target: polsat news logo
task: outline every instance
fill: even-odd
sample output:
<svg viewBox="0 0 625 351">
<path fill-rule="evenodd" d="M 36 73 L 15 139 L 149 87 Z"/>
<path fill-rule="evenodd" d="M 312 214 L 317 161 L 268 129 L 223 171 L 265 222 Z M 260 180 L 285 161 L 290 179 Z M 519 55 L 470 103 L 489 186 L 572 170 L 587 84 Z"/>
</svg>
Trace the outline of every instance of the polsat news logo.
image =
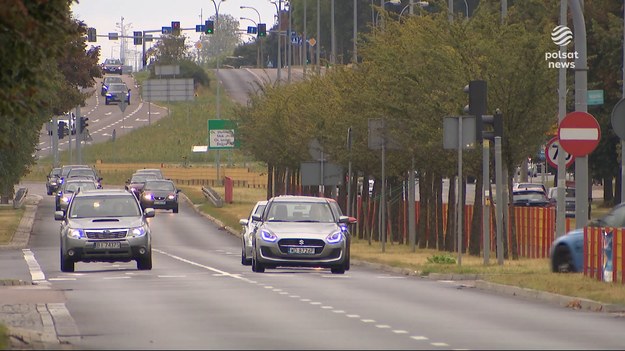
<svg viewBox="0 0 625 351">
<path fill-rule="evenodd" d="M 579 57 L 577 51 L 569 52 L 564 52 L 557 50 L 559 51 L 547 52 L 545 54 L 545 59 L 548 63 L 549 68 L 568 68 L 575 69 L 575 61 L 573 61 Z M 557 25 L 551 32 L 551 38 L 554 44 L 560 47 L 565 47 L 573 40 L 573 33 L 569 27 L 562 25 Z"/>
</svg>

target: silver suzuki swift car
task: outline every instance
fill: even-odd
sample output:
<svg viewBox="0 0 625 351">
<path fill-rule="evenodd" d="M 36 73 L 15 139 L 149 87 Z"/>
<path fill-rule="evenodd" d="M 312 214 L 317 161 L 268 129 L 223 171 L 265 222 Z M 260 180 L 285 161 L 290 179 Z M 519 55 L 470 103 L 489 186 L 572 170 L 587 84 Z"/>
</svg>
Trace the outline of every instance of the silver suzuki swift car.
<svg viewBox="0 0 625 351">
<path fill-rule="evenodd" d="M 330 268 L 333 274 L 342 274 L 349 269 L 349 233 L 348 229 L 349 217 L 345 216 L 337 216 L 332 209 L 328 199 L 319 197 L 282 195 L 269 200 L 262 215 L 253 215 L 252 219 L 259 222 L 252 237 L 252 271 L 260 273 L 264 272 L 265 268 L 288 267 L 307 267 Z"/>
</svg>

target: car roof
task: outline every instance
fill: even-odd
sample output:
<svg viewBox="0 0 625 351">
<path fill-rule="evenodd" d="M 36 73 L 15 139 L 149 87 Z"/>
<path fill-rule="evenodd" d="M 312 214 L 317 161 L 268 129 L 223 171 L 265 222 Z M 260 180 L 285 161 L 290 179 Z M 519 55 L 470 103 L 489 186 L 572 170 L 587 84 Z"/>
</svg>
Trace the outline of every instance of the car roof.
<svg viewBox="0 0 625 351">
<path fill-rule="evenodd" d="M 91 196 L 122 195 L 126 196 L 124 195 L 134 196 L 132 193 L 124 189 L 110 188 L 112 189 L 89 189 L 83 190 L 76 194 L 75 196 L 85 197 L 86 196 Z"/>
<path fill-rule="evenodd" d="M 292 195 L 281 195 L 274 197 L 268 201 L 275 202 L 292 202 L 296 203 L 307 202 L 322 202 L 327 203 L 329 199 L 325 198 L 312 196 Z"/>
</svg>

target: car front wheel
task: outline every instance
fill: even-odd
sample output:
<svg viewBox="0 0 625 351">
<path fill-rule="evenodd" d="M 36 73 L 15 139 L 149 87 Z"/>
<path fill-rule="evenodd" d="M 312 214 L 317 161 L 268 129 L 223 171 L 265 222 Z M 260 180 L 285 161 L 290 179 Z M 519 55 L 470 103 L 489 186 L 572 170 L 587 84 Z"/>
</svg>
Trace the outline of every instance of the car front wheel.
<svg viewBox="0 0 625 351">
<path fill-rule="evenodd" d="M 573 259 L 570 251 L 568 247 L 560 245 L 556 248 L 553 255 L 552 262 L 552 271 L 558 273 L 564 273 L 575 272 L 575 268 L 573 264 Z"/>
<path fill-rule="evenodd" d="M 75 270 L 75 263 L 71 259 L 64 256 L 62 252 L 61 251 L 60 258 L 60 268 L 62 272 L 74 272 Z"/>
<path fill-rule="evenodd" d="M 151 253 L 148 253 L 146 257 L 138 258 L 137 261 L 137 269 L 140 270 L 151 270 L 152 268 L 152 258 Z"/>
</svg>

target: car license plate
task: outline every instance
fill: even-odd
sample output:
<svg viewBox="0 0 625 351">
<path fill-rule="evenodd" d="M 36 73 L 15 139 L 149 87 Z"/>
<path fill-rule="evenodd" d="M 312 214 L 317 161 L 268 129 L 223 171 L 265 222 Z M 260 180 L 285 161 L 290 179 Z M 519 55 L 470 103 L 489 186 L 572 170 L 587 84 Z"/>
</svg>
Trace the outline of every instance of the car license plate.
<svg viewBox="0 0 625 351">
<path fill-rule="evenodd" d="M 159 200 L 155 200 L 154 203 L 156 205 L 165 205 L 166 202 L 164 201 Z"/>
<path fill-rule="evenodd" d="M 121 248 L 121 243 L 117 241 L 104 241 L 100 242 L 96 242 L 95 245 L 95 249 L 117 249 Z"/>
<path fill-rule="evenodd" d="M 299 247 L 290 247 L 289 249 L 289 253 L 292 254 L 315 254 L 315 249 L 313 248 L 303 247 L 305 248 Z"/>
</svg>

